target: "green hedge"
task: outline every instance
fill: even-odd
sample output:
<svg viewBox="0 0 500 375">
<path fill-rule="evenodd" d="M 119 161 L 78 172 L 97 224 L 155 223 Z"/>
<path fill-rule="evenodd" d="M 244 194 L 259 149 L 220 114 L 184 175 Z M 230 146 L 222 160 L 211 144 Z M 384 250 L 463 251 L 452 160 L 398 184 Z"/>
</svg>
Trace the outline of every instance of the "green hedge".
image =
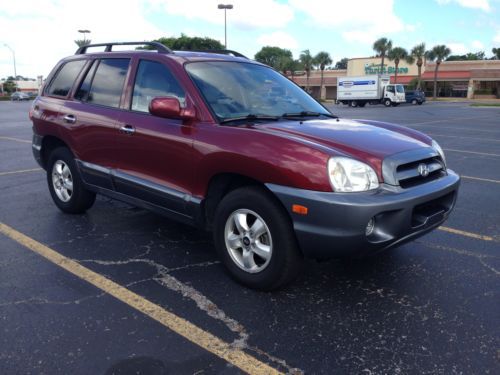
<svg viewBox="0 0 500 375">
<path fill-rule="evenodd" d="M 0 101 L 8 101 L 10 100 L 10 96 L 0 96 Z"/>
</svg>

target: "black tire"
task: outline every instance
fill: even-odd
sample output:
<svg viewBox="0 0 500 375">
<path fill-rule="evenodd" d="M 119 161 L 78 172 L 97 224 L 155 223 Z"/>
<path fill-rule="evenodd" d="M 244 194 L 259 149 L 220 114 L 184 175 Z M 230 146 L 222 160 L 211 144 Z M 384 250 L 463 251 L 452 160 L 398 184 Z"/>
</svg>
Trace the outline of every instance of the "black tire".
<svg viewBox="0 0 500 375">
<path fill-rule="evenodd" d="M 418 105 L 422 105 L 423 103 L 423 101 L 419 101 L 418 104 Z"/>
<path fill-rule="evenodd" d="M 413 99 L 411 102 L 412 105 L 415 105 L 419 103 L 417 100 L 418 99 Z"/>
<path fill-rule="evenodd" d="M 278 289 L 293 281 L 300 272 L 303 258 L 299 250 L 289 215 L 274 197 L 262 187 L 252 186 L 236 189 L 225 196 L 218 206 L 215 213 L 214 240 L 217 251 L 230 276 L 238 282 L 250 288 L 267 291 Z M 246 271 L 234 260 L 226 243 L 226 225 L 231 225 L 231 216 L 238 210 L 250 210 L 260 216 L 269 230 L 271 247 L 271 255 L 267 265 L 260 271 L 253 273 Z M 243 239 L 240 248 L 243 253 Z M 252 228 L 249 222 L 248 227 Z"/>
<path fill-rule="evenodd" d="M 352 108 L 358 107 L 358 102 L 356 101 L 352 101 L 348 104 L 352 107 L 354 107 Z"/>
<path fill-rule="evenodd" d="M 390 107 L 392 105 L 392 101 L 389 99 L 385 99 L 383 103 L 386 107 Z"/>
<path fill-rule="evenodd" d="M 366 103 L 367 102 L 359 102 L 358 106 L 362 108 L 365 107 Z"/>
<path fill-rule="evenodd" d="M 62 212 L 73 214 L 79 214 L 83 213 L 91 207 L 94 203 L 96 198 L 96 194 L 85 189 L 73 156 L 69 149 L 65 147 L 60 147 L 53 150 L 49 156 L 47 166 L 47 181 L 50 193 L 55 204 Z M 55 184 L 53 181 L 53 169 L 55 164 L 63 162 L 69 169 L 72 185 L 72 190 L 68 200 L 65 201 L 57 194 Z"/>
</svg>

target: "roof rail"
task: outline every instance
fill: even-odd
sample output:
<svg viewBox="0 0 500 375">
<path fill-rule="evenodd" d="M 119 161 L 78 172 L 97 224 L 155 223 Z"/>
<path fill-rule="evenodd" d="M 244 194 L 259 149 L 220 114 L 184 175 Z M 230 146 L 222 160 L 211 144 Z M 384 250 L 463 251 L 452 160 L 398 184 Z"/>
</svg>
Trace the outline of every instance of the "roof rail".
<svg viewBox="0 0 500 375">
<path fill-rule="evenodd" d="M 106 47 L 104 52 L 112 52 L 112 47 L 115 46 L 131 45 L 148 46 L 154 48 L 159 53 L 163 53 L 168 54 L 173 53 L 171 49 L 158 42 L 150 42 L 145 41 L 141 42 L 122 42 L 110 43 L 90 44 L 79 47 L 74 55 L 85 54 L 89 47 Z"/>
<path fill-rule="evenodd" d="M 210 50 L 180 50 L 183 52 L 191 52 L 210 53 L 220 54 L 231 55 L 237 57 L 248 59 L 246 56 L 238 52 L 232 50 L 222 49 L 212 49 Z"/>
</svg>

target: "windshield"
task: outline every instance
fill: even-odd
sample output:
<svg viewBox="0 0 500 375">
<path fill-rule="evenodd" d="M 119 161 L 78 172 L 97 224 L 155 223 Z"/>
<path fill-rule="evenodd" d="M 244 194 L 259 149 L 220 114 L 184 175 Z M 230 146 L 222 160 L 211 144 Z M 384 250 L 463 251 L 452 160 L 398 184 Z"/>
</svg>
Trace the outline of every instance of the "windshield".
<svg viewBox="0 0 500 375">
<path fill-rule="evenodd" d="M 401 85 L 396 85 L 396 89 L 398 93 L 404 93 L 404 87 Z"/>
<path fill-rule="evenodd" d="M 288 113 L 296 113 L 313 112 L 331 116 L 327 110 L 307 94 L 299 87 L 285 77 L 270 68 L 256 64 L 227 61 L 211 61 L 209 62 L 194 62 L 186 65 L 186 70 L 200 90 L 209 105 L 220 121 L 239 117 L 252 116 L 282 116 Z"/>
</svg>

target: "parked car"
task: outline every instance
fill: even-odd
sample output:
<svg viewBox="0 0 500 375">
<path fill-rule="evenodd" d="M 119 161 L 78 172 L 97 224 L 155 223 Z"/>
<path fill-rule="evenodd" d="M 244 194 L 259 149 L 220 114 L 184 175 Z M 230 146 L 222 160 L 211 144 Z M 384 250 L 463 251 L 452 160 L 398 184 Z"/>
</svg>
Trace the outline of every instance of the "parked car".
<svg viewBox="0 0 500 375">
<path fill-rule="evenodd" d="M 420 90 L 410 90 L 405 92 L 405 94 L 406 102 L 414 105 L 418 104 L 419 105 L 423 104 L 426 100 L 424 92 Z"/>
<path fill-rule="evenodd" d="M 41 93 L 33 103 L 30 114 L 33 125 L 33 155 L 46 172 L 49 191 L 56 206 L 66 213 L 82 213 L 91 208 L 98 193 L 148 209 L 188 224 L 212 231 L 217 252 L 232 277 L 249 287 L 266 290 L 278 288 L 293 280 L 300 270 L 304 257 L 323 259 L 341 256 L 370 255 L 418 237 L 441 225 L 454 207 L 460 181 L 459 176 L 447 168 L 443 149 L 427 135 L 406 127 L 370 120 L 353 121 L 336 117 L 298 86 L 274 70 L 234 52 L 204 52 L 172 51 L 159 43 L 105 43 L 106 52 L 86 53 L 87 46 L 81 47 L 76 54 L 60 61 L 50 74 Z M 157 51 L 112 51 L 116 44 L 146 45 Z"/>
<path fill-rule="evenodd" d="M 10 97 L 12 101 L 19 101 L 26 100 L 30 100 L 30 96 L 27 94 L 23 92 L 18 92 L 20 91 L 12 93 Z"/>
</svg>

